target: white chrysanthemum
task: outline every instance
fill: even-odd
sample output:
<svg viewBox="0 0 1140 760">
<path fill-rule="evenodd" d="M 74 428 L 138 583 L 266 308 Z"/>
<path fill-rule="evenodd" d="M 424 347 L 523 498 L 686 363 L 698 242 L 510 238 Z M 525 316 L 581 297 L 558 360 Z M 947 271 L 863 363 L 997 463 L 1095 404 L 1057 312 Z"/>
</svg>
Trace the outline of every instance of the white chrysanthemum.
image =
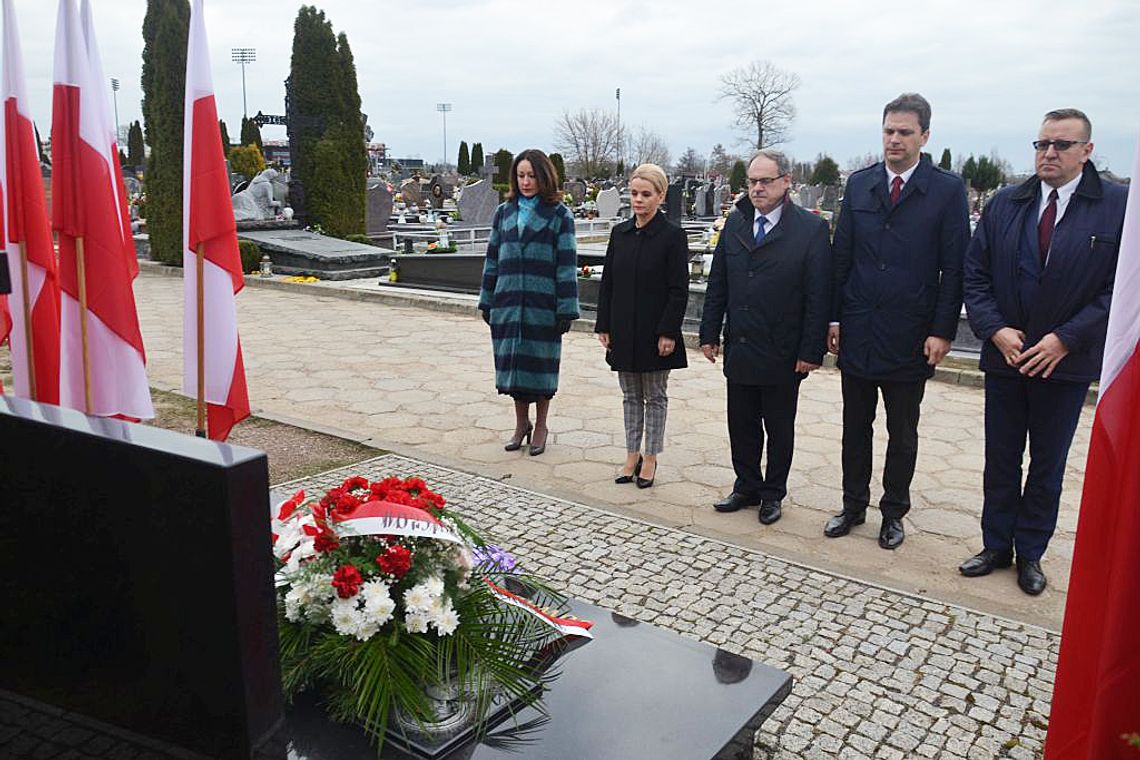
<svg viewBox="0 0 1140 760">
<path fill-rule="evenodd" d="M 431 597 L 440 597 L 444 591 L 444 583 L 442 578 L 438 576 L 434 576 L 423 581 L 420 585 L 424 586 Z"/>
<path fill-rule="evenodd" d="M 360 594 L 361 598 L 367 603 L 371 603 L 374 599 L 386 598 L 390 598 L 389 585 L 382 580 L 372 579 L 363 584 Z"/>
<path fill-rule="evenodd" d="M 375 622 L 368 619 L 363 613 L 358 618 L 356 627 L 353 634 L 359 641 L 366 641 L 379 631 L 379 626 Z"/>
<path fill-rule="evenodd" d="M 457 613 L 449 604 L 433 622 L 438 633 L 442 635 L 451 635 L 457 628 L 460 621 Z"/>
<path fill-rule="evenodd" d="M 354 635 L 359 625 L 359 614 L 355 599 L 338 599 L 331 604 L 331 621 L 335 630 L 340 634 L 349 636 Z"/>
<path fill-rule="evenodd" d="M 395 607 L 395 603 L 390 596 L 381 597 L 377 596 L 367 601 L 365 611 L 368 617 L 378 626 L 382 626 L 392 619 Z"/>
<path fill-rule="evenodd" d="M 303 608 L 302 603 L 303 591 L 299 586 L 294 586 L 285 594 L 285 615 L 287 620 L 295 623 L 300 622 L 303 616 Z"/>
<path fill-rule="evenodd" d="M 429 621 L 427 616 L 419 613 L 409 613 L 405 619 L 405 626 L 408 632 L 413 633 L 427 633 Z"/>
<path fill-rule="evenodd" d="M 433 601 L 433 595 L 428 592 L 425 584 L 421 583 L 407 590 L 404 595 L 404 603 L 409 612 L 425 612 L 430 609 Z"/>
</svg>

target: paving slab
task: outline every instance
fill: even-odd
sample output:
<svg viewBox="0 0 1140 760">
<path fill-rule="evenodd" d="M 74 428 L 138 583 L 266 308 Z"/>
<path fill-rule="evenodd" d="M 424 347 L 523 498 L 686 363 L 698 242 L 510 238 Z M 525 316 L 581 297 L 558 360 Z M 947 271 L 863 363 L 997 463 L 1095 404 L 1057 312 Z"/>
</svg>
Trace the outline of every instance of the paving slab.
<svg viewBox="0 0 1140 760">
<path fill-rule="evenodd" d="M 962 579 L 957 564 L 980 549 L 983 392 L 947 373 L 950 381 L 928 383 L 920 425 L 920 450 L 905 543 L 893 553 L 877 548 L 878 514 L 843 539 L 826 539 L 821 533 L 828 514 L 840 508 L 841 403 L 838 372 L 828 368 L 815 373 L 802 385 L 789 494 L 781 522 L 761 527 L 753 509 L 733 516 L 713 513 L 711 502 L 727 493 L 730 461 L 725 416 L 725 383 L 720 369 L 690 351 L 690 367 L 671 374 L 668 424 L 657 484 L 650 490 L 614 486 L 610 481 L 622 459 L 621 392 L 588 325 L 578 325 L 564 339 L 560 389 L 551 406 L 549 451 L 538 458 L 500 448 L 514 427 L 510 400 L 495 393 L 489 332 L 474 309 L 474 298 L 403 291 L 376 292 L 334 283 L 292 287 L 275 280 L 266 287 L 248 287 L 238 296 L 238 315 L 251 401 L 256 413 L 523 486 L 539 492 L 673 526 L 906 591 L 1057 629 L 1061 625 L 1093 408 L 1085 407 L 1068 461 L 1058 531 L 1042 564 L 1051 584 L 1041 597 L 1028 597 L 1018 589 L 1012 569 L 983 579 Z M 152 385 L 176 390 L 181 384 L 181 279 L 147 268 L 135 284 Z M 878 499 L 886 433 L 882 418 L 875 427 L 873 499 Z"/>
</svg>

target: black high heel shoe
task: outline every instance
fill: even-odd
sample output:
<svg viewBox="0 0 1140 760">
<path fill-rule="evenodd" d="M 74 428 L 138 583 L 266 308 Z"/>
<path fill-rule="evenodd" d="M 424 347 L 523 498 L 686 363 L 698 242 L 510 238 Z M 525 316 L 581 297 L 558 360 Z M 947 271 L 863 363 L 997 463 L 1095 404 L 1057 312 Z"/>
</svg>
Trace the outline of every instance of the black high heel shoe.
<svg viewBox="0 0 1140 760">
<path fill-rule="evenodd" d="M 655 463 L 654 470 L 654 476 L 648 479 L 642 478 L 639 474 L 636 478 L 636 484 L 639 489 L 645 489 L 653 486 L 656 475 L 660 465 Z"/>
<path fill-rule="evenodd" d="M 521 449 L 524 439 L 528 445 L 530 443 L 533 430 L 533 425 L 528 422 L 527 430 L 520 438 L 511 440 L 506 444 L 504 446 L 504 450 L 509 452 Z"/>
<path fill-rule="evenodd" d="M 547 440 L 549 436 L 549 432 L 548 429 L 541 445 L 535 445 L 532 443 L 529 448 L 529 456 L 536 456 L 541 455 L 545 451 Z"/>
<path fill-rule="evenodd" d="M 634 480 L 639 474 L 644 460 L 639 456 L 639 458 L 635 466 L 632 474 L 628 475 L 620 474 L 614 478 L 614 484 L 626 484 L 634 482 Z"/>
</svg>

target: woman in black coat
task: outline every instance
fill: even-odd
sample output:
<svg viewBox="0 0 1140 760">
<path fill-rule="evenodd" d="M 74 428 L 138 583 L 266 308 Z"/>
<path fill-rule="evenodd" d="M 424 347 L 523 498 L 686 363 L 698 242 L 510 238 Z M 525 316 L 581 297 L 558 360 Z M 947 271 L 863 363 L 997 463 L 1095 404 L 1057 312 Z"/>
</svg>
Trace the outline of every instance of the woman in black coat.
<svg viewBox="0 0 1140 760">
<path fill-rule="evenodd" d="M 681 330 L 688 298 L 688 245 L 686 233 L 658 211 L 668 187 L 664 170 L 653 164 L 643 164 L 633 171 L 629 188 L 634 218 L 615 226 L 611 232 L 602 278 L 595 331 L 606 350 L 606 361 L 617 372 L 622 391 L 627 452 L 626 462 L 614 480 L 618 483 L 635 482 L 640 489 L 652 486 L 655 479 L 658 453 L 662 450 L 668 400 L 666 392 L 669 371 L 687 366 Z"/>
</svg>

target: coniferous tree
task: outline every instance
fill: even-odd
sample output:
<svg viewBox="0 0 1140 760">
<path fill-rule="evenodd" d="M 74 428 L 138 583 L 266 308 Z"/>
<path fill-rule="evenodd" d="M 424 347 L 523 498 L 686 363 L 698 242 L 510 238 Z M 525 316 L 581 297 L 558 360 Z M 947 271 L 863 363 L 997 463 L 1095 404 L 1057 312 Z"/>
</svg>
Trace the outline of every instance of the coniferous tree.
<svg viewBox="0 0 1140 760">
<path fill-rule="evenodd" d="M 745 188 L 747 175 L 745 163 L 742 159 L 738 159 L 733 165 L 730 173 L 729 182 L 731 188 L 734 193 L 740 191 Z"/>
<path fill-rule="evenodd" d="M 471 160 L 471 166 L 472 174 L 478 174 L 485 164 L 484 151 L 481 142 L 477 142 L 472 145 Z"/>
<path fill-rule="evenodd" d="M 464 176 L 471 174 L 471 165 L 468 146 L 465 140 L 460 142 L 457 161 L 457 171 L 459 175 Z"/>
<path fill-rule="evenodd" d="M 118 154 L 120 167 L 127 167 L 127 156 L 123 149 L 119 147 Z"/>
<path fill-rule="evenodd" d="M 833 186 L 839 184 L 840 178 L 839 168 L 836 162 L 830 157 L 822 154 L 817 160 L 814 170 L 811 177 L 810 184 L 815 185 Z"/>
<path fill-rule="evenodd" d="M 128 132 L 128 164 L 134 167 L 143 166 L 145 162 L 145 151 L 143 129 L 140 122 L 136 121 L 131 123 Z"/>
<path fill-rule="evenodd" d="M 513 162 L 513 155 L 508 149 L 500 149 L 494 155 L 495 172 L 493 182 L 499 184 L 509 184 L 510 169 Z"/>
<path fill-rule="evenodd" d="M 240 137 L 240 145 L 245 146 L 254 145 L 258 147 L 259 151 L 263 151 L 263 144 L 259 126 L 253 120 L 243 116 Z"/>
<path fill-rule="evenodd" d="M 227 127 L 223 119 L 218 121 L 223 150 L 224 155 L 228 155 L 229 150 L 231 146 Z"/>
<path fill-rule="evenodd" d="M 952 162 L 951 153 L 949 148 L 945 148 L 941 156 L 939 163 L 939 167 L 945 170 L 950 171 L 952 168 Z"/>
<path fill-rule="evenodd" d="M 291 200 L 302 219 L 321 225 L 330 234 L 340 236 L 364 233 L 365 186 L 368 162 L 354 60 L 345 34 L 336 36 L 324 13 L 312 6 L 302 6 L 296 19 L 288 90 L 289 128 L 294 174 L 301 187 L 296 193 L 291 187 Z M 338 166 L 323 166 L 329 160 L 340 161 Z"/>
<path fill-rule="evenodd" d="M 145 178 L 147 201 L 147 223 L 152 257 L 168 264 L 182 265 L 182 238 L 183 132 L 186 54 L 190 10 L 188 0 L 148 0 L 142 30 L 144 41 L 142 81 L 145 140 L 150 149 Z"/>
<path fill-rule="evenodd" d="M 556 182 L 558 187 L 562 187 L 565 180 L 565 167 L 564 158 L 561 153 L 554 152 L 556 153 L 551 153 L 549 157 L 556 171 Z"/>
</svg>

